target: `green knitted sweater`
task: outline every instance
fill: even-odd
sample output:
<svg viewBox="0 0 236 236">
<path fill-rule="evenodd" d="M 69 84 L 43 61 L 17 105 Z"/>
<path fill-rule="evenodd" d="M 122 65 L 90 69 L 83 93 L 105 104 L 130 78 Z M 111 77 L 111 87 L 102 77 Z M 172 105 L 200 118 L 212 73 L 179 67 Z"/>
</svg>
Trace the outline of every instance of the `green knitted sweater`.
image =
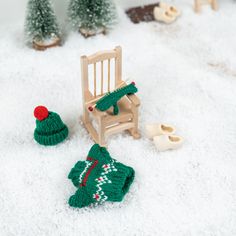
<svg viewBox="0 0 236 236">
<path fill-rule="evenodd" d="M 135 173 L 133 168 L 124 165 L 118 162 L 114 159 L 112 159 L 105 147 L 101 147 L 97 144 L 93 145 L 88 154 L 86 161 L 78 161 L 75 165 L 70 172 L 68 177 L 78 189 L 74 195 L 70 197 L 69 201 L 69 205 L 73 207 L 77 207 L 81 208 L 93 204 L 97 205 L 106 201 L 122 201 L 129 188 L 133 181 Z"/>
</svg>

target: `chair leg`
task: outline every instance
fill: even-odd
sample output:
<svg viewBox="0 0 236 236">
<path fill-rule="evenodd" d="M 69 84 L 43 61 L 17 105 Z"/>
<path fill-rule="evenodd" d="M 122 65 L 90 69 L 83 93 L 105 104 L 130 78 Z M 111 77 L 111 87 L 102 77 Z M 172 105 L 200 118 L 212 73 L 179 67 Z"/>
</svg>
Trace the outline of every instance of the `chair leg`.
<svg viewBox="0 0 236 236">
<path fill-rule="evenodd" d="M 132 109 L 133 116 L 134 128 L 133 128 L 129 130 L 134 139 L 139 139 L 141 136 L 138 129 L 138 107 L 137 107 L 133 105 L 132 106 L 131 110 Z"/>
<path fill-rule="evenodd" d="M 103 120 L 101 116 L 98 121 L 98 142 L 100 146 L 106 147 L 105 136 L 105 125 Z"/>
<path fill-rule="evenodd" d="M 218 11 L 218 7 L 217 0 L 212 0 L 211 5 L 212 9 L 216 11 L 217 9 Z"/>
<path fill-rule="evenodd" d="M 84 126 L 88 132 L 95 143 L 99 143 L 98 134 L 96 130 L 93 126 L 91 120 L 89 119 L 89 115 L 87 110 L 85 108 L 82 116 L 81 119 Z"/>
<path fill-rule="evenodd" d="M 194 7 L 195 12 L 198 12 L 196 13 L 200 12 L 201 7 L 200 4 L 201 6 L 200 0 L 195 0 Z"/>
<path fill-rule="evenodd" d="M 84 124 L 90 123 L 89 122 L 89 116 L 88 112 L 86 108 L 84 108 L 82 119 Z"/>
</svg>

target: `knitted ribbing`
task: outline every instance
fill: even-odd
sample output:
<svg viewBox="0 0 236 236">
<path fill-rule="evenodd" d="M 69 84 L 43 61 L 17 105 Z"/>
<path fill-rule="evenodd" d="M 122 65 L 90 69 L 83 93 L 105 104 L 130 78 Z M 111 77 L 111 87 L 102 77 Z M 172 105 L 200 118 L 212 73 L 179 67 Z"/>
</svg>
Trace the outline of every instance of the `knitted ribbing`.
<svg viewBox="0 0 236 236">
<path fill-rule="evenodd" d="M 132 83 L 128 85 L 114 91 L 106 94 L 105 96 L 98 100 L 96 104 L 96 108 L 101 111 L 105 111 L 109 109 L 112 105 L 113 107 L 113 114 L 116 115 L 119 113 L 119 108 L 117 104 L 118 101 L 124 96 L 129 94 L 133 94 L 137 92 L 138 91 L 134 83 Z"/>
<path fill-rule="evenodd" d="M 55 145 L 63 141 L 68 135 L 68 130 L 67 126 L 63 123 L 60 117 L 57 113 L 51 112 L 49 112 L 48 116 L 46 119 L 39 121 L 41 120 L 36 120 L 36 128 L 34 132 L 34 137 L 37 142 L 43 145 L 47 146 L 51 145 Z"/>
<path fill-rule="evenodd" d="M 69 205 L 73 207 L 77 207 L 81 208 L 93 204 L 97 205 L 102 203 L 106 201 L 122 201 L 125 195 L 128 191 L 133 181 L 135 173 L 133 168 L 127 166 L 112 159 L 106 148 L 102 147 L 95 143 L 90 150 L 86 161 L 81 161 L 77 162 L 70 172 L 68 177 L 78 189 L 74 195 L 70 197 L 69 201 Z"/>
</svg>

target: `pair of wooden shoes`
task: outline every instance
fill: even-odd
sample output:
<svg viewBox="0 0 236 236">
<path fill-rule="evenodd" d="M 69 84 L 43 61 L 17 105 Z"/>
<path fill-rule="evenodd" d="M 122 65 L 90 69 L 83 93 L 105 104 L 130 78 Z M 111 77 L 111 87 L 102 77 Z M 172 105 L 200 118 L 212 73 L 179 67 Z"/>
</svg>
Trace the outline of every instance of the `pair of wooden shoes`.
<svg viewBox="0 0 236 236">
<path fill-rule="evenodd" d="M 178 16 L 180 16 L 181 12 L 175 7 L 171 5 L 161 2 L 160 2 L 159 6 L 154 8 L 153 12 L 155 20 L 169 24 L 175 21 Z"/>
<path fill-rule="evenodd" d="M 175 128 L 169 125 L 163 124 L 149 124 L 147 125 L 146 126 L 146 136 L 151 139 L 153 139 L 155 145 L 158 151 L 163 151 L 176 149 L 182 146 L 183 142 L 183 138 L 174 134 L 176 130 Z"/>
</svg>

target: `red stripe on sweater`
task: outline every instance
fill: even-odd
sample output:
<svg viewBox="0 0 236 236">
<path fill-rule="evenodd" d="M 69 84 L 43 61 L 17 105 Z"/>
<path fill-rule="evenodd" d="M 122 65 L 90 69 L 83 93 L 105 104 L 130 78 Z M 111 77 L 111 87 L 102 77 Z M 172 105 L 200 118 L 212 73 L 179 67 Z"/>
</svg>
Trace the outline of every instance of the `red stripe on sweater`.
<svg viewBox="0 0 236 236">
<path fill-rule="evenodd" d="M 86 174 L 82 182 L 81 186 L 86 186 L 86 183 L 89 176 L 91 172 L 96 166 L 98 164 L 98 160 L 96 160 L 90 157 L 87 157 L 87 160 L 92 161 L 94 162 L 92 166 L 90 167 L 86 173 Z"/>
</svg>

